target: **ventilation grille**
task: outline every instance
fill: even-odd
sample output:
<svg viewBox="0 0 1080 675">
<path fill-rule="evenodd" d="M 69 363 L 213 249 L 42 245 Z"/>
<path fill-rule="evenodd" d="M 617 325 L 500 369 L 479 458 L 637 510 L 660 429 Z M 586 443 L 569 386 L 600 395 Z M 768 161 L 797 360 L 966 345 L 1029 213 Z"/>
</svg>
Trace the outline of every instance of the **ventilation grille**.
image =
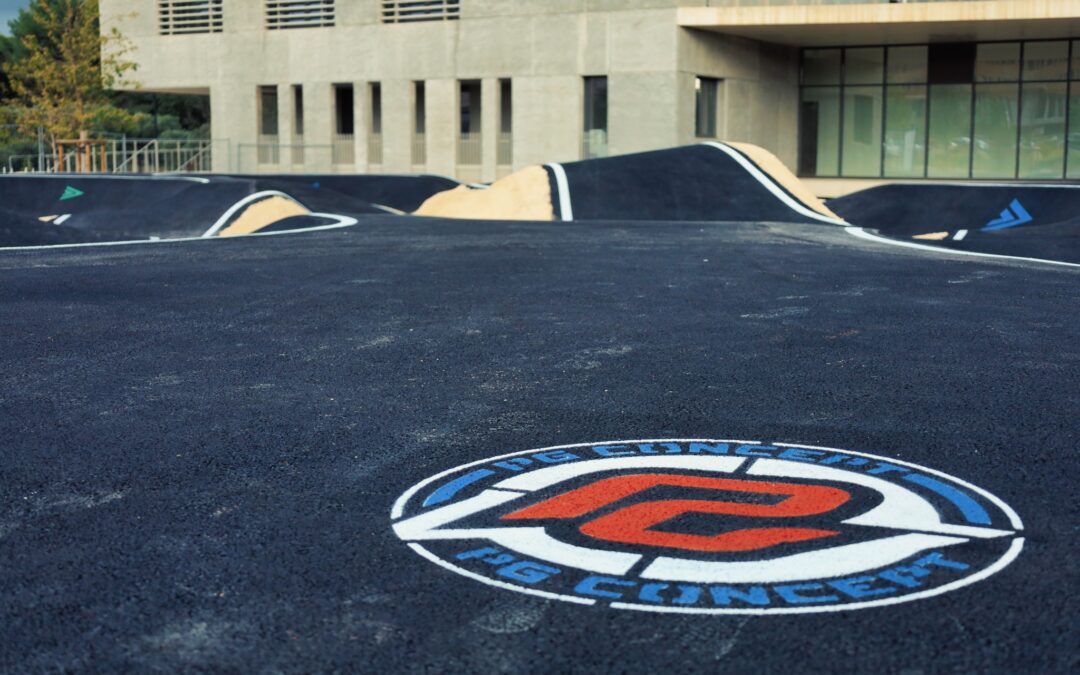
<svg viewBox="0 0 1080 675">
<path fill-rule="evenodd" d="M 402 23 L 428 21 L 435 21 L 458 20 L 460 12 L 459 0 L 383 0 L 382 19 L 384 23 Z"/>
<path fill-rule="evenodd" d="M 159 18 L 159 30 L 161 35 L 193 34 L 206 33 L 222 33 L 223 17 L 223 0 L 158 0 Z"/>
<path fill-rule="evenodd" d="M 265 0 L 266 14 L 266 25 L 268 29 L 275 30 L 334 26 L 335 21 L 335 0 Z"/>
</svg>

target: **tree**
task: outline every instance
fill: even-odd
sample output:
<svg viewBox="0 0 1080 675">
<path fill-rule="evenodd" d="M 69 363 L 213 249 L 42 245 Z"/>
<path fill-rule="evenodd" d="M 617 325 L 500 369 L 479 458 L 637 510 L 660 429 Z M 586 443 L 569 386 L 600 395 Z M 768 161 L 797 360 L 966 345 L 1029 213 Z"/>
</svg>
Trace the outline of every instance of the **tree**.
<svg viewBox="0 0 1080 675">
<path fill-rule="evenodd" d="M 18 112 L 21 123 L 28 126 L 42 126 L 53 138 L 72 138 L 104 118 L 120 126 L 132 122 L 122 119 L 127 113 L 111 105 L 107 89 L 130 85 L 125 75 L 136 67 L 124 58 L 131 48 L 115 29 L 105 34 L 100 33 L 98 0 L 33 0 L 30 6 L 11 27 L 22 29 L 14 59 L 3 66 L 13 92 L 19 101 Z"/>
</svg>

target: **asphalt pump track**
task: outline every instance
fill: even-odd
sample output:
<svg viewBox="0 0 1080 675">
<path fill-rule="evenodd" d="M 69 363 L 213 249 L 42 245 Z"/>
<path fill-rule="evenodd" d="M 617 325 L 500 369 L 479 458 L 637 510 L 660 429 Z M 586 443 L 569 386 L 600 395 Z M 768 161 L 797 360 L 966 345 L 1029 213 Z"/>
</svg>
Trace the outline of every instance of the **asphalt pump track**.
<svg viewBox="0 0 1080 675">
<path fill-rule="evenodd" d="M 357 212 L 350 226 L 282 234 L 0 251 L 0 354 L 0 618 L 0 671 L 65 671 L 736 672 L 1070 672 L 1076 668 L 1076 489 L 1080 271 L 1070 265 L 944 249 L 841 224 L 801 221 L 592 220 L 586 223 L 420 218 Z M 856 571 L 834 557 L 835 578 L 810 578 L 833 542 L 866 550 L 928 537 L 939 547 Z M 648 577 L 660 559 L 720 560 L 712 581 L 690 581 L 686 571 Z M 798 582 L 745 581 L 774 566 L 777 551 L 818 561 L 788 574 Z M 596 560 L 647 554 L 623 572 L 583 571 L 570 553 L 587 546 Z M 936 504 L 919 526 L 902 529 L 866 514 L 912 516 L 895 502 Z M 631 506 L 608 499 L 578 527 L 597 490 L 596 476 L 615 481 Z M 673 503 L 683 519 L 635 529 L 632 518 Z M 475 504 L 514 500 L 495 521 Z M 802 499 L 807 520 L 775 509 Z M 734 568 L 744 581 L 715 581 Z"/>
</svg>

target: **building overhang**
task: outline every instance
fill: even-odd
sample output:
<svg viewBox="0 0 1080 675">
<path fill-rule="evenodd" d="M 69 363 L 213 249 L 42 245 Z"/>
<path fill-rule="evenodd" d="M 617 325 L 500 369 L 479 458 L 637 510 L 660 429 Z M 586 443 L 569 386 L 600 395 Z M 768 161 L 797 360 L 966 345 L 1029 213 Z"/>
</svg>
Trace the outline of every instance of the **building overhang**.
<svg viewBox="0 0 1080 675">
<path fill-rule="evenodd" d="M 768 42 L 796 46 L 814 46 L 982 41 L 1051 38 L 1080 36 L 1080 0 L 963 0 L 950 2 L 877 3 L 732 7 L 683 7 L 678 10 L 677 21 L 681 27 L 706 30 Z"/>
</svg>

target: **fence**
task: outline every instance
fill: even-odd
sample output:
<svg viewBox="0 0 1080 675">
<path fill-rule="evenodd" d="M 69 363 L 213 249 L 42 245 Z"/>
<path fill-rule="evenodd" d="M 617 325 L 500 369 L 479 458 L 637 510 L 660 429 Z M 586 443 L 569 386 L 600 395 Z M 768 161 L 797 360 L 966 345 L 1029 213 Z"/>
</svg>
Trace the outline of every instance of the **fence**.
<svg viewBox="0 0 1080 675">
<path fill-rule="evenodd" d="M 608 154 L 608 149 L 607 130 L 595 129 L 585 132 L 583 137 L 582 158 L 587 159 L 606 157 Z"/>
<path fill-rule="evenodd" d="M 426 134 L 422 133 L 415 133 L 412 138 L 411 157 L 411 162 L 413 166 L 420 167 L 426 165 L 427 160 L 426 143 Z"/>
<path fill-rule="evenodd" d="M 513 164 L 513 140 L 512 133 L 502 132 L 498 135 L 497 144 L 496 163 L 500 166 L 508 166 Z"/>
<path fill-rule="evenodd" d="M 355 139 L 353 134 L 336 134 L 332 143 L 332 163 L 335 165 L 355 165 Z"/>
<path fill-rule="evenodd" d="M 203 139 L 197 140 L 127 139 L 104 140 L 105 159 L 103 163 L 95 156 L 94 172 L 115 173 L 209 172 L 213 169 L 213 159 L 215 147 L 226 157 L 228 141 Z M 9 173 L 18 172 L 78 172 L 77 152 L 71 148 L 60 155 L 52 153 L 17 154 L 9 156 L 4 170 Z"/>
<path fill-rule="evenodd" d="M 457 164 L 465 166 L 481 165 L 482 150 L 481 137 L 479 133 L 471 132 L 463 132 L 459 135 L 457 147 Z"/>
<path fill-rule="evenodd" d="M 267 173 L 292 173 L 298 170 L 308 172 L 331 171 L 335 158 L 336 144 L 283 143 L 275 142 L 237 143 L 236 150 L 235 172 L 244 174 Z M 282 158 L 288 160 L 283 163 Z"/>
<path fill-rule="evenodd" d="M 383 139 L 381 133 L 371 133 L 368 137 L 368 162 L 372 165 L 381 165 L 383 162 Z"/>
</svg>

